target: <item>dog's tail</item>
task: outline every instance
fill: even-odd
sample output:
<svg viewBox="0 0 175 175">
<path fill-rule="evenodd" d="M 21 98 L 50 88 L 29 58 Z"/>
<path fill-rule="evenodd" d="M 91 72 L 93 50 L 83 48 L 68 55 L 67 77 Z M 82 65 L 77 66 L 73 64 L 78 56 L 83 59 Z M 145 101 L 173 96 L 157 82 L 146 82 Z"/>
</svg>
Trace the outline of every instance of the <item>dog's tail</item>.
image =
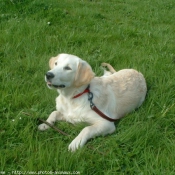
<svg viewBox="0 0 175 175">
<path fill-rule="evenodd" d="M 116 71 L 110 64 L 106 63 L 102 63 L 101 66 L 103 67 L 107 67 L 112 74 L 116 72 Z"/>
</svg>

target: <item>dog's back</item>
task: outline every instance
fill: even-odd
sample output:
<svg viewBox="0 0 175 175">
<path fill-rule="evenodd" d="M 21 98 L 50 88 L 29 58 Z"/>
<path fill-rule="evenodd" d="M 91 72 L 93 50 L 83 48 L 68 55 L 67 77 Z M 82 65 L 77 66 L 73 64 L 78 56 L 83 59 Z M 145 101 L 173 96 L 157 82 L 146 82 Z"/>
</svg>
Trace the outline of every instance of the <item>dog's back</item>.
<svg viewBox="0 0 175 175">
<path fill-rule="evenodd" d="M 147 90 L 146 83 L 144 78 L 142 74 L 133 69 L 124 69 L 107 76 L 97 77 L 95 77 L 91 84 L 92 84 L 92 90 L 97 98 L 94 98 L 95 102 L 99 105 L 101 109 L 108 111 L 111 114 L 107 114 L 115 118 L 120 118 L 137 108 L 142 104 L 145 98 Z"/>
</svg>

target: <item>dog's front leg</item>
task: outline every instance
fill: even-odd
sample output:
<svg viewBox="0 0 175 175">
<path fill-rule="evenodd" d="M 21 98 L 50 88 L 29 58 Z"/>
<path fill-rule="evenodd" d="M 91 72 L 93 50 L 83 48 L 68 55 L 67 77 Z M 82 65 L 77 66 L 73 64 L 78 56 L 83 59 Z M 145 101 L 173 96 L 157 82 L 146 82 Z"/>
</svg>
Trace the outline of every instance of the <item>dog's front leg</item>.
<svg viewBox="0 0 175 175">
<path fill-rule="evenodd" d="M 49 124 L 54 125 L 54 124 L 56 121 L 57 120 L 61 120 L 61 114 L 57 111 L 53 111 L 50 115 L 47 120 L 46 120 Z M 40 124 L 38 127 L 39 130 L 43 131 L 51 127 L 49 127 L 49 126 L 43 123 L 44 124 Z"/>
<path fill-rule="evenodd" d="M 92 126 L 85 127 L 80 133 L 71 143 L 68 148 L 69 150 L 73 152 L 74 151 L 78 149 L 78 148 L 83 146 L 88 140 L 95 137 L 95 136 L 104 135 L 111 133 L 115 131 L 115 127 L 114 123 L 110 122 L 106 122 L 105 120 L 105 122 L 92 125 Z"/>
</svg>

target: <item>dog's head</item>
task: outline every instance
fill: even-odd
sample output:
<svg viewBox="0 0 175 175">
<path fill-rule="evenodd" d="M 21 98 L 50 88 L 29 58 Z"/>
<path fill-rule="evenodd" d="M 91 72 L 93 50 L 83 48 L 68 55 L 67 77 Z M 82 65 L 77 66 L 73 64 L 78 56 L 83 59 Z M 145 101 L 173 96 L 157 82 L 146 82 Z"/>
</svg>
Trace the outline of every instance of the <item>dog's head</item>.
<svg viewBox="0 0 175 175">
<path fill-rule="evenodd" d="M 69 87 L 79 87 L 83 85 L 89 84 L 91 80 L 94 76 L 94 73 L 91 68 L 89 64 L 78 57 L 73 55 L 65 54 L 59 54 L 59 55 L 50 59 L 49 64 L 51 70 L 46 73 L 45 77 L 45 81 L 46 81 L 49 88 L 55 87 L 53 88 L 61 89 Z"/>
</svg>

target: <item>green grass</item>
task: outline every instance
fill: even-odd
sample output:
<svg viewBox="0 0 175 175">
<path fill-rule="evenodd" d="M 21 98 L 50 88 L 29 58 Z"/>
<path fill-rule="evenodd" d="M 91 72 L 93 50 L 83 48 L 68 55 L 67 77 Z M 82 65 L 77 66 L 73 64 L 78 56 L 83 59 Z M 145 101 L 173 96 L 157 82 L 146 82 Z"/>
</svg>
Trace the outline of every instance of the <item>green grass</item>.
<svg viewBox="0 0 175 175">
<path fill-rule="evenodd" d="M 58 1 L 54 0 L 0 0 L 0 88 L 1 92 L 0 107 L 0 172 L 25 171 L 78 171 L 82 174 L 105 175 L 117 174 L 142 175 L 175 175 L 175 82 L 174 78 L 175 70 L 175 32 L 174 21 L 175 1 L 169 0 L 147 0 L 143 1 L 135 0 L 83 0 L 79 1 L 73 0 Z M 37 132 L 37 118 L 46 119 L 55 107 L 55 98 L 58 92 L 49 90 L 46 86 L 44 80 L 44 75 L 48 69 L 48 61 L 50 57 L 62 52 L 76 55 L 89 62 L 97 76 L 102 74 L 99 67 L 102 62 L 107 62 L 113 65 L 117 70 L 125 68 L 134 68 L 140 71 L 145 75 L 148 87 L 148 95 L 142 107 L 130 114 L 119 122 L 115 134 L 90 140 L 83 148 L 74 153 L 68 152 L 68 145 L 83 127 L 82 123 L 75 126 L 61 122 L 55 126 L 70 134 L 69 137 L 59 134 L 51 129 L 45 132 Z"/>
</svg>

